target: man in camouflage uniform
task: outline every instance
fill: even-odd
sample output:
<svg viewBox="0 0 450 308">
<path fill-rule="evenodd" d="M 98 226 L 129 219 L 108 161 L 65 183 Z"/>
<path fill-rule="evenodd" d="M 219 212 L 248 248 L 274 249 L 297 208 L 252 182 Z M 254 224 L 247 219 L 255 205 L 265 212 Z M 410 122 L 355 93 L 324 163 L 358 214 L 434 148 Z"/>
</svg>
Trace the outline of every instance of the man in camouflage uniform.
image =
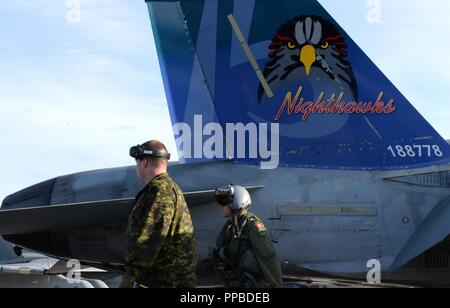
<svg viewBox="0 0 450 308">
<path fill-rule="evenodd" d="M 182 192 L 175 182 L 167 175 L 167 167 L 170 156 L 165 146 L 160 141 L 150 141 L 142 145 L 131 148 L 130 155 L 136 159 L 138 177 L 146 184 L 145 188 L 137 195 L 134 206 L 130 215 L 127 233 L 127 259 L 126 270 L 127 274 L 122 283 L 122 287 L 165 288 L 194 288 L 196 284 L 196 246 L 193 227 L 190 214 Z"/>
<path fill-rule="evenodd" d="M 257 288 L 268 287 L 277 288 L 282 286 L 282 275 L 280 262 L 271 240 L 265 227 L 261 220 L 252 213 L 248 212 L 251 202 L 250 195 L 246 189 L 240 186 L 233 185 L 229 185 L 217 189 L 215 194 L 217 202 L 220 204 L 223 216 L 228 219 L 221 231 L 216 242 L 216 248 L 214 251 L 214 263 L 216 267 L 222 275 L 225 282 L 225 287 L 246 288 Z"/>
</svg>

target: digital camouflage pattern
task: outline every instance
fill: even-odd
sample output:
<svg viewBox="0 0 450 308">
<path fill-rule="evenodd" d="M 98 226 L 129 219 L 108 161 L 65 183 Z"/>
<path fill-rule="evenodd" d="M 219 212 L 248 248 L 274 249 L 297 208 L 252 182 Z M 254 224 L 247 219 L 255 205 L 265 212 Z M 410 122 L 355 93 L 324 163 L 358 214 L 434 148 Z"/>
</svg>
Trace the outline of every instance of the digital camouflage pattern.
<svg viewBox="0 0 450 308">
<path fill-rule="evenodd" d="M 191 288 L 196 287 L 196 245 L 193 226 L 190 214 L 182 192 L 175 182 L 170 178 L 168 174 L 164 173 L 155 178 L 138 194 L 132 211 L 130 215 L 127 233 L 127 270 L 128 278 L 143 287 L 168 287 Z"/>
<path fill-rule="evenodd" d="M 222 255 L 223 265 L 220 269 L 224 277 L 226 286 L 231 287 L 269 287 L 276 288 L 282 286 L 282 275 L 280 262 L 266 228 L 261 220 L 255 215 L 245 211 L 238 219 L 236 224 L 232 219 L 228 220 L 222 229 L 216 241 L 216 260 L 215 264 L 220 264 L 217 258 L 222 259 L 217 255 Z"/>
</svg>

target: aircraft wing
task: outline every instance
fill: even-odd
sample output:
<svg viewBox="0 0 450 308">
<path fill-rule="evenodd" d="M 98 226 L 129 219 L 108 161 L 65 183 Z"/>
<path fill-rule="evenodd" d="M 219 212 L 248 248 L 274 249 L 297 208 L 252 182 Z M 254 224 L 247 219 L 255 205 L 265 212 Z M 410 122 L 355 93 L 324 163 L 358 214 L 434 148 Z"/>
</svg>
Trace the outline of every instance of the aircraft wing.
<svg viewBox="0 0 450 308">
<path fill-rule="evenodd" d="M 64 228 L 89 226 L 106 224 L 123 223 L 127 221 L 134 199 L 134 198 L 119 199 L 58 205 L 53 205 L 13 209 L 6 209 L 0 210 L 0 234 L 5 235 L 9 235 L 29 233 L 33 233 Z M 190 207 L 204 205 L 214 202 L 214 190 L 201 190 L 184 193 L 185 197 Z M 264 186 L 248 186 L 247 190 L 252 191 L 262 188 Z M 19 216 L 21 224 L 17 223 Z"/>
<path fill-rule="evenodd" d="M 93 202 L 43 206 L 18 209 L 8 209 L 0 210 L 0 234 L 5 235 L 9 235 L 38 232 L 53 229 L 76 227 L 124 222 L 128 216 L 134 199 L 125 199 L 109 200 Z M 17 223 L 18 219 L 20 216 L 20 224 Z"/>
</svg>

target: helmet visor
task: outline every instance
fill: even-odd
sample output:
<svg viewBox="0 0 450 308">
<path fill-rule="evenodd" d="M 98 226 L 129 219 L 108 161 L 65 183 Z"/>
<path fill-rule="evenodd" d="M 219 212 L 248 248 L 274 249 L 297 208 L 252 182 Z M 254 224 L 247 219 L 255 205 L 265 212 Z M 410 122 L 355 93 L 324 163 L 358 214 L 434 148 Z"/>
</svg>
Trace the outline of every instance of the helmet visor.
<svg viewBox="0 0 450 308">
<path fill-rule="evenodd" d="M 232 198 L 234 194 L 234 190 L 232 186 L 228 185 L 228 186 L 221 187 L 216 189 L 215 194 L 215 198 L 218 203 L 222 206 L 226 206 L 231 204 L 232 202 Z"/>
</svg>

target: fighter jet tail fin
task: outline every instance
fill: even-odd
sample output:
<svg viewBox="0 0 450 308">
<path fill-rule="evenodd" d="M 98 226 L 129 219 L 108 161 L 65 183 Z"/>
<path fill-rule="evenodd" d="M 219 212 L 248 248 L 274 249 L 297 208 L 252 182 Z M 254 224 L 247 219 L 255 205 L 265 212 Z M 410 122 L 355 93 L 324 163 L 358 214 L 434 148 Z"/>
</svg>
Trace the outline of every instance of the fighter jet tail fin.
<svg viewBox="0 0 450 308">
<path fill-rule="evenodd" d="M 450 162 L 450 147 L 445 141 L 396 88 L 316 0 L 301 1 L 283 0 L 238 0 L 230 1 L 208 0 L 147 0 L 169 107 L 182 162 L 187 162 L 231 158 L 237 163 L 258 164 L 267 159 L 267 153 L 277 156 L 277 166 L 356 170 L 391 170 L 417 168 Z"/>
</svg>

